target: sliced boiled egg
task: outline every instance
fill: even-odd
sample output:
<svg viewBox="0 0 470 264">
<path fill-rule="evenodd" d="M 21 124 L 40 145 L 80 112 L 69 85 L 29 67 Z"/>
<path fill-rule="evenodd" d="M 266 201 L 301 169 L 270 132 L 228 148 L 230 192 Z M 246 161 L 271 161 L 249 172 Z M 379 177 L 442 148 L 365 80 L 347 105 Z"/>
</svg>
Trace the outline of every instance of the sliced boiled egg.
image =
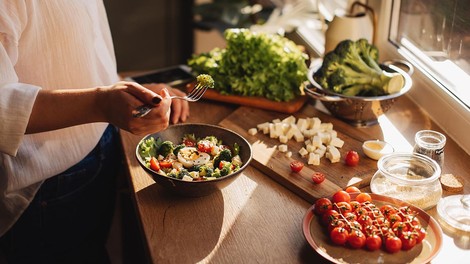
<svg viewBox="0 0 470 264">
<path fill-rule="evenodd" d="M 185 168 L 189 168 L 194 166 L 197 165 L 202 165 L 207 163 L 210 159 L 210 155 L 204 152 L 199 152 L 196 148 L 192 147 L 185 147 L 179 150 L 177 157 L 179 162 L 181 162 Z"/>
</svg>

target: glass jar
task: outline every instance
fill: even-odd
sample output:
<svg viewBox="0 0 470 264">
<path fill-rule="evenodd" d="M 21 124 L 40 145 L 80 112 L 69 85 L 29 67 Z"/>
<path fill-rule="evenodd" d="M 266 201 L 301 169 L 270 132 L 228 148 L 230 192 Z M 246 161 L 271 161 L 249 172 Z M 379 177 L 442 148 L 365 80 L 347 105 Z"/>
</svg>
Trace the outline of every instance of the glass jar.
<svg viewBox="0 0 470 264">
<path fill-rule="evenodd" d="M 444 162 L 444 147 L 446 143 L 446 137 L 441 133 L 436 131 L 430 130 L 420 130 L 415 135 L 415 141 L 414 152 L 422 154 L 427 156 L 436 161 L 442 169 Z"/>
<path fill-rule="evenodd" d="M 424 155 L 416 153 L 391 153 L 380 158 L 378 162 L 378 170 L 373 176 L 371 180 L 370 186 L 373 193 L 392 197 L 409 203 L 424 210 L 434 207 L 439 201 L 442 195 L 442 188 L 439 179 L 441 172 L 440 166 L 432 159 Z"/>
</svg>

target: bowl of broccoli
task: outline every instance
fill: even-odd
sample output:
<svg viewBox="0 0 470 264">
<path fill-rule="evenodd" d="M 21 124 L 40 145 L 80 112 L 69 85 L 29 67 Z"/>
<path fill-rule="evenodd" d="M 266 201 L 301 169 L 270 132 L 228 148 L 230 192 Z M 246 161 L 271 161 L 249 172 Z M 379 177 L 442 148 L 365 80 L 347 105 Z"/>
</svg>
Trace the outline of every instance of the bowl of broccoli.
<svg viewBox="0 0 470 264">
<path fill-rule="evenodd" d="M 377 124 L 378 117 L 388 111 L 399 97 L 408 92 L 412 84 L 411 76 L 413 69 L 412 65 L 402 61 L 397 61 L 382 63 L 378 63 L 378 49 L 363 38 L 356 41 L 346 40 L 339 43 L 333 51 L 329 52 L 321 59 L 314 60 L 309 69 L 308 78 L 311 85 L 304 91 L 310 96 L 321 101 L 331 114 L 354 126 L 368 126 Z M 407 71 L 403 70 L 404 65 Z"/>
<path fill-rule="evenodd" d="M 248 165 L 252 158 L 252 151 L 251 146 L 246 139 L 233 131 L 216 125 L 190 123 L 172 125 L 163 131 L 148 135 L 141 139 L 136 148 L 136 158 L 143 169 L 149 173 L 156 182 L 165 189 L 182 196 L 195 197 L 208 195 L 222 189 L 232 183 Z"/>
</svg>

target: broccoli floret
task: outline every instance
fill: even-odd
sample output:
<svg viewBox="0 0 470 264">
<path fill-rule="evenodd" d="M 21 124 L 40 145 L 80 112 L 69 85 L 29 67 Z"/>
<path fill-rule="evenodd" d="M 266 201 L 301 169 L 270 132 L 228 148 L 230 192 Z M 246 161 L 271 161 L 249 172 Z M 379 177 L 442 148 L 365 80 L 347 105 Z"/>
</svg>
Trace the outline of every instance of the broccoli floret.
<svg viewBox="0 0 470 264">
<path fill-rule="evenodd" d="M 191 176 L 188 170 L 184 169 L 182 169 L 178 172 L 177 177 L 178 179 L 182 179 L 185 175 L 191 177 Z"/>
<path fill-rule="evenodd" d="M 163 155 L 161 156 L 167 157 L 169 154 L 173 152 L 175 148 L 173 143 L 172 142 L 167 140 L 168 141 L 163 141 L 158 150 L 158 154 Z"/>
<path fill-rule="evenodd" d="M 221 161 L 228 161 L 230 162 L 232 158 L 232 154 L 230 150 L 231 149 L 224 149 L 218 153 L 214 158 L 214 168 L 219 168 L 219 165 Z"/>
<path fill-rule="evenodd" d="M 221 161 L 222 167 L 220 170 L 220 174 L 221 176 L 225 176 L 231 173 L 232 171 L 232 166 L 231 162 L 227 161 Z"/>
<path fill-rule="evenodd" d="M 199 175 L 203 177 L 211 177 L 214 171 L 212 168 L 206 165 L 203 165 L 199 167 Z"/>
<path fill-rule="evenodd" d="M 176 157 L 177 156 L 179 151 L 183 148 L 186 147 L 184 144 L 179 144 L 181 145 L 176 146 L 173 151 L 173 153 Z"/>
<path fill-rule="evenodd" d="M 340 42 L 334 50 L 325 55 L 322 65 L 313 77 L 322 87 L 344 95 L 353 96 L 359 95 L 366 96 L 384 95 L 399 91 L 403 87 L 404 81 L 403 76 L 386 72 L 381 69 L 378 63 L 378 49 L 363 38 L 357 41 L 345 40 Z"/>
<path fill-rule="evenodd" d="M 211 173 L 211 177 L 213 177 L 218 178 L 222 176 L 221 174 L 221 170 L 220 172 L 219 168 L 216 168 L 212 174 Z"/>
<path fill-rule="evenodd" d="M 211 75 L 207 74 L 200 74 L 199 76 L 198 74 L 196 81 L 197 79 L 196 89 L 201 88 L 205 86 L 206 86 L 209 88 L 214 88 L 214 81 Z"/>
</svg>

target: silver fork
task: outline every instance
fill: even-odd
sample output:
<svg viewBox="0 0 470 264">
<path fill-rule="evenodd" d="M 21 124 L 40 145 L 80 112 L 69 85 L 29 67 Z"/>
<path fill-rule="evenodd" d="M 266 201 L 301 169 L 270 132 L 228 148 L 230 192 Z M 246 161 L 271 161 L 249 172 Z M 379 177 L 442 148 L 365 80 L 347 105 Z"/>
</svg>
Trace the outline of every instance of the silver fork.
<svg viewBox="0 0 470 264">
<path fill-rule="evenodd" d="M 195 102 L 199 100 L 203 95 L 209 87 L 210 86 L 199 84 L 201 83 L 197 83 L 190 93 L 185 96 L 170 96 L 171 99 L 178 99 L 185 100 L 189 102 Z M 155 107 L 150 105 L 144 104 L 134 109 L 132 113 L 134 118 L 139 118 L 145 116 Z"/>
</svg>

